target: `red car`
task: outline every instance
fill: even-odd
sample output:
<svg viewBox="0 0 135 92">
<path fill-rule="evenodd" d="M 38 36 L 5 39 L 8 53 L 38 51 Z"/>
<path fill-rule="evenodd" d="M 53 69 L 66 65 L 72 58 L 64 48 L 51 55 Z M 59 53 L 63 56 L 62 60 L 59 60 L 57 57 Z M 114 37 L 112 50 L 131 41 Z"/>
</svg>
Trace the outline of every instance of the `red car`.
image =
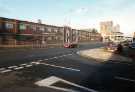
<svg viewBox="0 0 135 92">
<path fill-rule="evenodd" d="M 64 46 L 66 48 L 74 48 L 78 46 L 77 44 L 73 43 L 65 43 Z"/>
</svg>

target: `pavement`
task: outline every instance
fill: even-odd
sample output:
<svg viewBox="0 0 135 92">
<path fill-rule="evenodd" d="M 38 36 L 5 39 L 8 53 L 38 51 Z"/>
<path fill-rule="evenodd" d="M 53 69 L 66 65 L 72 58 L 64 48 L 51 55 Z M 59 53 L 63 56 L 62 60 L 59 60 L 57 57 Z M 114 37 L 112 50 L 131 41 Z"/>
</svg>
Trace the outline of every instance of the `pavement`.
<svg viewBox="0 0 135 92">
<path fill-rule="evenodd" d="M 101 62 L 112 61 L 116 62 L 114 61 L 128 62 L 133 62 L 132 58 L 126 57 L 119 54 L 114 53 L 107 50 L 103 47 L 102 48 L 98 48 L 94 49 L 85 50 L 77 52 L 78 54 L 82 56 L 87 58 L 91 58 L 95 60 Z"/>
<path fill-rule="evenodd" d="M 82 44 L 77 48 L 59 48 L 37 49 L 26 49 L 8 50 L 10 49 L 0 51 L 0 86 L 1 92 L 55 92 L 87 92 L 134 92 L 135 90 L 135 64 L 131 62 L 122 62 L 117 63 L 109 61 L 104 63 L 101 63 L 89 58 L 89 59 L 82 57 L 76 53 L 79 52 L 77 51 L 100 48 L 104 46 L 104 44 L 102 43 L 90 43 L 86 44 Z M 41 83 L 39 82 L 43 83 L 44 86 L 40 86 L 35 83 Z"/>
</svg>

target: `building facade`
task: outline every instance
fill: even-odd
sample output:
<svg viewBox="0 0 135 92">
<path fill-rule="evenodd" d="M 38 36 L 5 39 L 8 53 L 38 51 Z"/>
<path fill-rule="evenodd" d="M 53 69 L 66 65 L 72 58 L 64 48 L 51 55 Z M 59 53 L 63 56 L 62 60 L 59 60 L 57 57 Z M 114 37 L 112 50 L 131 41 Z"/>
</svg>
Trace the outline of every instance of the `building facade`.
<svg viewBox="0 0 135 92">
<path fill-rule="evenodd" d="M 89 32 L 85 30 L 81 30 L 73 29 L 72 28 L 67 26 L 62 26 L 64 27 L 51 25 L 42 24 L 42 22 L 38 23 L 31 22 L 27 21 L 25 21 L 14 19 L 2 18 L 1 16 L 0 21 L 0 45 L 18 46 L 24 45 L 25 46 L 31 46 L 36 47 L 40 46 L 45 47 L 51 45 L 63 45 L 65 43 L 74 43 L 89 42 L 93 40 L 94 41 L 101 41 L 99 40 L 101 36 L 99 33 L 95 33 Z"/>
<path fill-rule="evenodd" d="M 120 32 L 120 26 L 118 24 L 115 26 L 114 26 L 112 21 L 104 21 L 106 22 L 101 22 L 100 25 L 100 32 L 103 39 L 103 42 L 109 42 L 110 41 L 115 42 L 119 42 L 123 41 L 124 37 L 122 32 Z"/>
</svg>

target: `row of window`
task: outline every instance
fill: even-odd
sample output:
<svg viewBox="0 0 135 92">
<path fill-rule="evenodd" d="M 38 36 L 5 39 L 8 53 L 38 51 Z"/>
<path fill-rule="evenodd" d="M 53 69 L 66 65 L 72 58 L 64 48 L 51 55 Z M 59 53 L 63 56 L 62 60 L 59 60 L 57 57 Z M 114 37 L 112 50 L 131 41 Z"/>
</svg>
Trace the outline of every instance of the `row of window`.
<svg viewBox="0 0 135 92">
<path fill-rule="evenodd" d="M 57 32 L 55 33 L 59 32 L 62 32 L 62 29 L 58 28 L 57 29 L 55 28 L 48 27 L 50 28 L 48 28 L 44 26 L 39 26 L 31 24 L 20 23 L 19 26 L 19 30 L 24 31 L 22 30 L 30 29 L 34 31 L 40 31 L 53 32 Z M 5 24 L 5 28 L 8 29 L 14 29 L 15 24 L 14 23 L 6 22 Z M 2 24 L 0 22 L 0 28 L 2 28 Z"/>
</svg>

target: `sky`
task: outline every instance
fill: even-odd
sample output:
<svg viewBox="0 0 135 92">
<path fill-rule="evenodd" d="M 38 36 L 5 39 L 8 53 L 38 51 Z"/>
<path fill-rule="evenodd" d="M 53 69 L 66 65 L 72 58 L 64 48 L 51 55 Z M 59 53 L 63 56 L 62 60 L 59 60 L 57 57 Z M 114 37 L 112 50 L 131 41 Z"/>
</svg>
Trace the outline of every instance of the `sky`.
<svg viewBox="0 0 135 92">
<path fill-rule="evenodd" d="M 37 22 L 38 19 L 41 19 L 43 23 L 48 24 L 56 25 L 60 26 L 67 25 L 72 26 L 70 27 L 80 29 L 95 28 L 99 30 L 100 30 L 100 22 L 105 21 L 113 21 L 114 23 L 114 25 L 119 24 L 120 26 L 121 32 L 125 33 L 125 35 L 129 35 L 131 36 L 135 30 L 135 0 L 0 0 L 0 17 L 4 17 L 18 19 L 30 21 Z"/>
</svg>

